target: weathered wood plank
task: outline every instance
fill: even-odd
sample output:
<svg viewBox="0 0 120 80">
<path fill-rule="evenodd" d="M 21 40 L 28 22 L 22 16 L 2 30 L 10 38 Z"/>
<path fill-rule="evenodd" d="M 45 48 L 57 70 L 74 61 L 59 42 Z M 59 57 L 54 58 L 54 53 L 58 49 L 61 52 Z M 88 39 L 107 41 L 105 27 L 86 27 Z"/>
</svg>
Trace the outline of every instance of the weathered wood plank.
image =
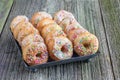
<svg viewBox="0 0 120 80">
<path fill-rule="evenodd" d="M 0 0 L 0 34 L 3 27 L 8 15 L 12 5 L 13 1 L 14 0 Z"/>
<path fill-rule="evenodd" d="M 119 42 L 120 38 L 120 1 L 118 0 L 99 0 L 100 2 L 101 12 L 103 17 L 103 21 L 105 30 L 106 31 L 107 43 L 109 47 L 109 49 L 111 61 L 112 66 L 115 78 L 115 80 L 120 80 L 120 40 Z"/>
<path fill-rule="evenodd" d="M 28 0 L 15 0 L 15 1 L 12 8 L 4 29 L 0 39 L 0 62 L 1 60 L 0 67 L 0 74 L 2 75 L 0 78 L 0 80 L 38 80 L 42 79 L 47 80 L 114 80 L 114 77 L 112 72 L 111 61 L 109 53 L 108 46 L 106 42 L 106 36 L 103 24 L 99 6 L 98 0 Z M 96 34 L 100 42 L 100 46 L 99 51 L 100 49 L 101 54 L 95 58 L 92 59 L 92 62 L 87 63 L 79 62 L 72 63 L 61 65 L 45 68 L 40 68 L 38 72 L 34 73 L 27 71 L 26 71 L 22 65 L 21 60 L 18 55 L 19 51 L 19 49 L 17 49 L 15 42 L 13 38 L 11 35 L 9 28 L 10 23 L 13 18 L 18 15 L 25 15 L 29 17 L 30 18 L 33 13 L 37 11 L 41 11 L 42 10 L 52 14 L 60 9 L 64 9 L 69 11 L 73 13 L 78 21 L 79 22 L 80 22 L 82 26 L 87 29 L 92 33 Z"/>
<path fill-rule="evenodd" d="M 82 3 L 81 6 L 79 6 L 79 9 L 78 7 L 79 12 L 80 12 L 84 12 L 80 15 L 81 14 L 79 13 L 78 14 L 78 19 L 81 24 L 82 25 L 91 32 L 96 34 L 100 42 L 100 48 L 99 48 L 101 53 L 98 58 L 97 56 L 93 62 L 95 63 L 91 63 L 89 64 L 84 66 L 83 65 L 82 73 L 83 71 L 85 75 L 84 76 L 84 80 L 87 80 L 91 78 L 91 80 L 111 80 L 115 79 L 113 77 L 111 65 L 108 59 L 109 59 L 109 53 L 108 50 L 106 42 L 105 34 L 102 22 L 101 17 L 99 6 L 98 1 L 94 0 L 90 1 L 86 0 L 86 2 L 83 1 L 83 5 Z M 81 7 L 84 6 L 83 9 Z M 88 67 L 86 68 L 85 66 L 86 66 Z M 93 2 L 95 1 L 96 3 Z M 78 4 L 79 5 L 80 5 L 80 3 Z M 80 16 L 79 18 L 79 14 Z M 107 56 L 108 58 L 106 58 Z M 89 75 L 86 75 L 87 74 Z"/>
</svg>

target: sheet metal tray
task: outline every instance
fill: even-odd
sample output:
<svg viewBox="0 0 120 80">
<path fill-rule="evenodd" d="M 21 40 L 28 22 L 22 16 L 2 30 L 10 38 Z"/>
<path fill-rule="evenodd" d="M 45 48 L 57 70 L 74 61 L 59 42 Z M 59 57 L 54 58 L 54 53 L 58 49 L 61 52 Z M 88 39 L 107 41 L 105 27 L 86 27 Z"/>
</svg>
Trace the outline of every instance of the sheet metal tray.
<svg viewBox="0 0 120 80">
<path fill-rule="evenodd" d="M 21 48 L 18 42 L 14 39 L 16 43 L 19 50 L 20 50 L 20 54 L 19 55 L 22 61 L 23 61 L 23 65 L 24 65 L 25 69 L 29 70 L 29 71 L 36 72 L 38 69 L 42 67 L 48 67 L 48 66 L 59 65 L 60 64 L 70 63 L 70 62 L 77 62 L 77 61 L 82 61 L 82 62 L 89 62 L 91 58 L 95 57 L 95 56 L 97 56 L 100 52 L 98 51 L 96 53 L 85 56 L 80 56 L 78 55 L 74 52 L 74 54 L 73 55 L 72 58 L 69 59 L 66 59 L 66 60 L 59 60 L 59 61 L 54 61 L 51 59 L 49 58 L 47 63 L 41 64 L 39 65 L 30 66 L 23 60 L 23 58 L 22 58 L 22 51 Z M 12 35 L 13 36 L 13 35 Z M 14 37 L 13 38 L 14 38 Z"/>
</svg>

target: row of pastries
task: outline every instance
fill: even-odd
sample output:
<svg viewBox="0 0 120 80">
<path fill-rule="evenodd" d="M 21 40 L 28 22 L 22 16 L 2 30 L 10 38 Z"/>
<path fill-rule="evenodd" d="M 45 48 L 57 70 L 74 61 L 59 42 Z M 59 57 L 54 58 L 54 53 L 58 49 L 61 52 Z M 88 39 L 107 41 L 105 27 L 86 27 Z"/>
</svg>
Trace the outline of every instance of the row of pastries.
<svg viewBox="0 0 120 80">
<path fill-rule="evenodd" d="M 97 37 L 89 32 L 80 25 L 74 17 L 72 13 L 69 12 L 64 10 L 59 10 L 61 11 L 56 12 L 54 16 L 53 17 L 49 14 L 46 12 L 37 12 L 33 14 L 30 20 L 25 16 L 23 15 L 19 15 L 12 20 L 10 27 L 14 37 L 18 42 L 21 47 L 22 51 L 23 58 L 25 62 L 29 65 L 36 65 L 45 63 L 48 61 L 48 57 L 49 57 L 54 60 L 59 60 L 70 59 L 73 55 L 73 49 L 79 56 L 83 56 L 95 53 L 96 52 L 97 52 L 99 44 L 98 41 Z"/>
</svg>

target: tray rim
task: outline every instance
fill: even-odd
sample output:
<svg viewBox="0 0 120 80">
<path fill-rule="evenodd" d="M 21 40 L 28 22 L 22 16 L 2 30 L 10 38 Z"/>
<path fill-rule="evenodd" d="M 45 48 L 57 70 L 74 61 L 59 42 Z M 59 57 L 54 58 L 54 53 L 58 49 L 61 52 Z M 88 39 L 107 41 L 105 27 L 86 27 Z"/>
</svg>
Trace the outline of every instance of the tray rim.
<svg viewBox="0 0 120 80">
<path fill-rule="evenodd" d="M 46 67 L 58 65 L 63 64 L 74 62 L 80 61 L 85 62 L 89 62 L 90 59 L 96 56 L 100 53 L 99 48 L 98 51 L 95 53 L 83 56 L 79 56 L 79 54 L 77 57 L 73 57 L 69 59 L 61 60 L 48 62 L 43 64 L 34 65 L 30 66 L 23 60 L 22 55 L 22 51 L 20 46 L 18 42 L 17 43 L 17 39 L 16 41 L 14 37 L 13 36 L 13 33 L 10 31 L 12 35 L 13 39 L 14 38 L 13 40 L 14 40 L 16 45 L 20 52 L 18 55 L 19 55 L 23 63 L 23 66 L 28 70 L 34 72 L 36 72 L 36 70 L 42 67 Z M 76 54 L 74 51 L 72 52 Z"/>
<path fill-rule="evenodd" d="M 53 61 L 42 64 L 35 65 L 31 66 L 27 65 L 27 63 L 23 60 L 25 67 L 32 68 L 38 67 L 37 68 L 43 67 L 47 67 L 61 64 L 64 64 L 72 62 L 83 61 L 81 62 L 87 61 L 85 62 L 90 61 L 88 60 L 98 55 L 100 52 L 99 51 L 97 52 L 96 53 L 85 56 L 71 57 L 73 58 L 63 60 L 55 61 Z M 64 63 L 61 63 L 62 62 Z M 58 64 L 56 64 L 56 63 L 57 63 Z"/>
</svg>

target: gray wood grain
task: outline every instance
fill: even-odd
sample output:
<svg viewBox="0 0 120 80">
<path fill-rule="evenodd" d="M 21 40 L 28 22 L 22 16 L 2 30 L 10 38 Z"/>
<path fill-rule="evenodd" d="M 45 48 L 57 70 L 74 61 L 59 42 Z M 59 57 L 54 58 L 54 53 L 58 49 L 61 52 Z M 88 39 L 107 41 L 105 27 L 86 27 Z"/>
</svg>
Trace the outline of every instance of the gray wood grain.
<svg viewBox="0 0 120 80">
<path fill-rule="evenodd" d="M 106 37 L 107 39 L 107 43 L 109 47 L 109 50 L 111 62 L 113 70 L 113 73 L 115 77 L 115 80 L 120 80 L 120 68 L 119 70 L 120 66 L 120 40 L 119 42 L 120 38 L 120 1 L 118 0 L 109 0 L 103 1 L 105 0 L 100 0 L 101 12 L 103 17 L 103 21 L 105 30 Z"/>
<path fill-rule="evenodd" d="M 0 80 L 115 80 L 115 79 L 119 80 L 119 70 L 116 70 L 120 68 L 119 67 L 118 61 L 119 63 L 119 58 L 115 58 L 120 54 L 116 52 L 119 51 L 119 41 L 115 40 L 118 39 L 119 33 L 119 29 L 118 24 L 115 24 L 118 19 L 119 18 L 115 19 L 114 23 L 111 22 L 112 20 L 108 18 L 112 15 L 113 16 L 115 15 L 116 17 L 119 15 L 112 14 L 109 13 L 112 11 L 106 11 L 109 9 L 104 2 L 104 0 L 100 1 L 100 6 L 98 0 L 28 0 L 15 0 L 4 29 L 2 34 L 0 38 L 0 76 Z M 39 11 L 45 11 L 51 14 L 61 9 L 64 9 L 73 13 L 75 17 L 82 26 L 97 36 L 100 42 L 100 46 L 99 51 L 100 49 L 101 54 L 95 58 L 93 58 L 91 62 L 87 63 L 79 62 L 72 63 L 60 65 L 49 67 L 42 68 L 38 70 L 39 71 L 35 73 L 28 71 L 26 71 L 22 64 L 22 62 L 18 55 L 20 52 L 16 45 L 9 28 L 10 23 L 13 18 L 18 15 L 25 15 L 29 17 L 30 18 L 33 13 Z M 114 32 L 113 30 L 116 30 L 118 32 L 114 33 Z M 117 27 L 112 27 L 112 25 L 116 26 Z M 116 12 L 116 13 L 118 12 L 115 8 Z M 111 3 L 110 6 L 113 2 L 109 2 Z M 111 28 L 109 29 L 107 27 Z"/>
</svg>

